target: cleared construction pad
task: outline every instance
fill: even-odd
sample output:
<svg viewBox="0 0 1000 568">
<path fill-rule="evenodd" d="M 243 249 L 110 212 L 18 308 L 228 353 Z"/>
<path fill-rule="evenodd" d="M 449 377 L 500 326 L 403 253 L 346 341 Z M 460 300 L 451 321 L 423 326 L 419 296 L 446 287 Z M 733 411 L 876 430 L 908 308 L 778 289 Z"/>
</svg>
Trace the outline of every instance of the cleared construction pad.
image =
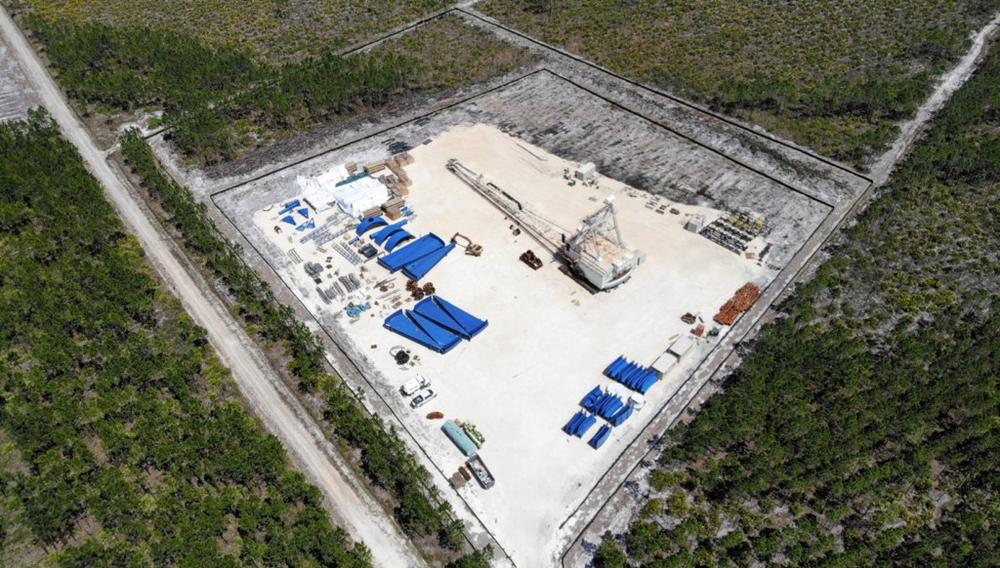
<svg viewBox="0 0 1000 568">
<path fill-rule="evenodd" d="M 440 262 L 421 283 L 432 282 L 439 295 L 490 323 L 480 334 L 441 355 L 384 329 L 384 319 L 399 308 L 413 308 L 402 273 L 391 274 L 372 260 L 365 262 L 333 251 L 355 236 L 351 230 L 319 247 L 291 229 L 275 231 L 283 204 L 300 196 L 293 177 L 304 173 L 314 175 L 349 160 L 385 159 L 386 153 L 350 149 L 320 158 L 227 194 L 219 204 L 232 215 L 282 278 L 365 371 L 368 380 L 426 452 L 439 472 L 442 487 L 466 458 L 441 431 L 442 421 L 424 418 L 431 411 L 474 423 L 486 440 L 479 454 L 495 476 L 496 485 L 487 491 L 470 482 L 457 490 L 445 489 L 450 500 L 460 496 L 513 559 L 521 566 L 551 565 L 570 535 L 562 535 L 558 528 L 630 442 L 670 398 L 719 338 L 693 338 L 694 345 L 646 395 L 645 406 L 613 431 L 598 451 L 587 445 L 603 419 L 581 439 L 565 435 L 561 427 L 578 411 L 581 399 L 596 385 L 612 385 L 601 373 L 619 354 L 648 367 L 678 339 L 689 340 L 694 325 L 680 321 L 684 313 L 698 314 L 709 330 L 713 313 L 747 281 L 766 286 L 779 267 L 734 253 L 684 228 L 690 217 L 701 216 L 706 224 L 725 213 L 717 209 L 673 202 L 599 175 L 596 185 L 570 184 L 563 176 L 581 166 L 483 123 L 452 126 L 410 150 L 415 162 L 406 168 L 413 185 L 406 204 L 416 213 L 405 227 L 416 236 L 432 232 L 447 240 L 459 232 L 484 248 L 481 256 L 464 255 L 460 246 Z M 570 230 L 613 195 L 622 238 L 645 256 L 630 280 L 615 290 L 595 294 L 565 274 L 553 254 L 506 218 L 502 212 L 445 168 L 453 157 L 548 219 Z M 303 265 L 310 262 L 325 265 L 323 285 L 351 272 L 362 282 L 360 288 L 343 297 L 323 302 Z M 429 378 L 438 396 L 416 411 L 397 389 L 419 373 Z M 333 210 L 310 215 L 318 227 L 344 231 L 358 221 L 328 222 L 343 217 Z M 400 367 L 389 353 L 395 345 L 408 348 L 416 360 Z M 530 248 L 545 264 L 535 271 L 518 258 Z M 344 308 L 368 303 L 370 308 L 351 318 Z M 759 237 L 750 248 L 759 251 L 765 242 Z M 456 500 L 456 511 L 467 509 Z"/>
</svg>

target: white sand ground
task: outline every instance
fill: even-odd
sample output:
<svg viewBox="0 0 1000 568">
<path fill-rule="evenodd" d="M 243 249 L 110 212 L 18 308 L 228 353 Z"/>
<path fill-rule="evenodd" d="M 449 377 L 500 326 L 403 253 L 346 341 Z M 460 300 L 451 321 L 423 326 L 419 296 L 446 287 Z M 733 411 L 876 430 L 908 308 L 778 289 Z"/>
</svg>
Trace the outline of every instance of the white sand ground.
<svg viewBox="0 0 1000 568">
<path fill-rule="evenodd" d="M 458 490 L 520 567 L 550 565 L 561 548 L 559 525 L 696 366 L 715 340 L 701 340 L 667 376 L 649 391 L 645 408 L 613 432 L 611 439 L 596 452 L 586 444 L 601 422 L 582 439 L 566 436 L 560 429 L 578 409 L 579 400 L 594 386 L 612 384 L 601 372 L 620 353 L 647 365 L 668 348 L 672 339 L 691 330 L 679 317 L 686 312 L 699 314 L 710 328 L 712 314 L 746 281 L 764 285 L 775 273 L 682 228 L 689 215 L 698 214 L 714 219 L 720 211 L 671 203 L 681 214 L 659 214 L 645 206 L 654 197 L 602 176 L 597 187 L 567 185 L 562 169 L 577 166 L 487 125 L 456 127 L 411 152 L 416 162 L 406 169 L 414 182 L 408 203 L 418 215 L 406 228 L 418 236 L 431 230 L 447 241 L 455 232 L 463 233 L 485 248 L 481 257 L 466 256 L 457 248 L 428 275 L 441 296 L 490 322 L 485 332 L 442 356 L 383 329 L 382 321 L 393 310 L 383 302 L 352 323 L 343 314 L 339 320 L 389 393 L 419 372 L 431 378 L 439 397 L 418 411 L 402 411 L 408 426 L 441 469 L 452 473 L 465 459 L 439 430 L 440 422 L 423 418 L 431 410 L 474 422 L 488 440 L 479 453 L 498 481 L 488 492 L 471 483 Z M 628 244 L 646 255 L 630 281 L 614 291 L 592 294 L 560 272 L 557 260 L 524 232 L 514 237 L 509 219 L 444 168 L 449 157 L 457 159 L 565 228 L 575 228 L 582 217 L 596 210 L 608 194 L 616 196 L 621 233 Z M 299 264 L 282 275 L 310 308 L 319 312 L 341 310 L 342 304 L 324 305 L 314 292 L 315 285 Z M 310 244 L 293 247 L 300 258 L 325 263 L 328 256 L 339 273 L 359 272 L 328 246 L 323 253 Z M 255 214 L 256 226 L 285 252 L 292 247 L 287 229 L 280 235 L 273 232 L 277 207 Z M 387 353 L 392 345 L 404 345 L 420 356 L 417 364 L 399 368 Z M 535 272 L 517 259 L 529 247 L 547 263 Z M 364 265 L 368 285 L 391 277 L 386 271 L 371 261 Z M 354 294 L 354 301 L 375 301 L 385 294 L 366 288 Z M 402 290 L 406 278 L 397 274 L 395 291 Z M 401 408 L 408 401 L 394 394 Z"/>
</svg>

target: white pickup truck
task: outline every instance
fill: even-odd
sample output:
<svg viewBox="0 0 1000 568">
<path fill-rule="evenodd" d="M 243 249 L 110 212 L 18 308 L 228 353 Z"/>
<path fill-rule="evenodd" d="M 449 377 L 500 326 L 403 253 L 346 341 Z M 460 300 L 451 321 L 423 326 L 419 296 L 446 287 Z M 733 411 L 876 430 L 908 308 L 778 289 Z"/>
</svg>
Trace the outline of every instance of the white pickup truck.
<svg viewBox="0 0 1000 568">
<path fill-rule="evenodd" d="M 400 387 L 399 391 L 404 396 L 409 396 L 420 390 L 430 386 L 430 380 L 424 376 L 418 373 L 415 378 L 412 379 Z"/>
</svg>

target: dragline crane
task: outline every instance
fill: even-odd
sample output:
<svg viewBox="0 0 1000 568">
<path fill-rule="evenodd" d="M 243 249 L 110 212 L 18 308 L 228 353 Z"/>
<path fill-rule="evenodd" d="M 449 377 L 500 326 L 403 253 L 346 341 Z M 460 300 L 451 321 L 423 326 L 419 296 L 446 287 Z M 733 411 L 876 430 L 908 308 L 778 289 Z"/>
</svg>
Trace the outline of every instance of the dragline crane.
<svg viewBox="0 0 1000 568">
<path fill-rule="evenodd" d="M 521 227 L 552 252 L 564 260 L 576 274 L 598 290 L 609 290 L 627 281 L 640 261 L 641 255 L 627 246 L 622 239 L 618 225 L 614 197 L 610 195 L 601 208 L 583 219 L 576 231 L 569 231 L 533 211 L 511 195 L 455 159 L 449 159 L 447 169 L 511 218 Z"/>
</svg>

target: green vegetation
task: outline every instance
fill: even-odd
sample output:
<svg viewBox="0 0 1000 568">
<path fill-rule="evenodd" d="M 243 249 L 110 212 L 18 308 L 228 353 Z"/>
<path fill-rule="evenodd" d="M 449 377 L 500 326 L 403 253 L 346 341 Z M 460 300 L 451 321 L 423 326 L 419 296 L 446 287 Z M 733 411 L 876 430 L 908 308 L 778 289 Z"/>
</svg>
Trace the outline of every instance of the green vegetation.
<svg viewBox="0 0 1000 568">
<path fill-rule="evenodd" d="M 453 518 L 449 504 L 442 500 L 431 482 L 430 473 L 421 465 L 392 428 L 386 426 L 379 417 L 369 415 L 352 396 L 347 385 L 326 373 L 322 346 L 306 327 L 296 319 L 290 309 L 278 303 L 269 287 L 241 258 L 241 249 L 223 237 L 208 218 L 204 204 L 196 202 L 189 190 L 176 184 L 162 173 L 149 145 L 133 130 L 122 137 L 121 146 L 127 162 L 156 203 L 163 222 L 175 229 L 184 245 L 225 287 L 224 291 L 233 301 L 234 309 L 243 319 L 250 331 L 266 341 L 282 347 L 289 359 L 288 370 L 296 379 L 300 390 L 317 394 L 327 403 L 325 417 L 337 437 L 358 453 L 359 466 L 373 485 L 381 489 L 380 495 L 388 494 L 387 504 L 407 534 L 414 537 L 435 536 L 440 545 L 451 551 L 459 551 L 465 548 L 461 522 Z"/>
<path fill-rule="evenodd" d="M 281 446 L 241 406 L 225 370 L 213 356 L 204 331 L 192 323 L 174 299 L 164 294 L 143 259 L 141 248 L 128 235 L 72 147 L 44 115 L 34 114 L 28 122 L 0 124 L 0 322 L 0 492 L 0 559 L 6 564 L 54 562 L 60 565 L 368 566 L 370 554 L 330 523 L 319 492 L 290 468 Z M 37 546 L 27 547 L 27 529 Z"/>
<path fill-rule="evenodd" d="M 432 94 L 508 72 L 532 60 L 528 52 L 476 31 L 453 16 L 442 18 L 373 50 L 344 57 L 328 52 L 279 66 L 254 58 L 249 51 L 199 42 L 175 32 L 46 19 L 30 12 L 22 19 L 43 47 L 64 90 L 86 109 L 129 112 L 142 108 L 163 108 L 162 124 L 173 127 L 169 137 L 186 157 L 208 164 L 234 160 L 257 146 L 321 125 L 336 124 L 370 111 L 404 102 L 409 95 Z"/>
<path fill-rule="evenodd" d="M 621 74 L 691 97 L 712 107 L 752 121 L 823 153 L 859 165 L 890 142 L 897 132 L 892 123 L 910 115 L 929 92 L 932 77 L 963 53 L 969 32 L 984 23 L 996 0 L 923 0 L 908 2 L 877 0 L 775 2 L 771 0 L 712 0 L 693 2 L 682 0 L 615 2 L 604 0 L 484 0 L 479 8 L 518 29 L 582 55 Z"/>
<path fill-rule="evenodd" d="M 285 62 L 369 41 L 393 29 L 447 7 L 452 3 L 445 0 L 294 0 L 230 0 L 226 1 L 190 0 L 7 0 L 12 6 L 31 10 L 48 19 L 64 19 L 79 23 L 102 23 L 124 28 L 146 27 L 159 31 L 175 31 L 182 35 L 208 43 L 236 46 L 246 51 L 261 55 L 275 62 Z"/>
<path fill-rule="evenodd" d="M 723 394 L 713 397 L 693 423 L 668 434 L 668 445 L 650 482 L 656 497 L 666 498 L 663 513 L 635 520 L 623 542 L 633 564 L 664 566 L 772 564 L 854 566 L 995 566 L 1000 559 L 1000 486 L 1000 390 L 1000 124 L 1000 52 L 994 48 L 980 69 L 956 95 L 897 171 L 877 202 L 867 210 L 812 281 L 787 308 L 789 316 L 768 327 Z M 622 566 L 620 551 L 613 539 L 604 539 L 599 566 Z"/>
</svg>

